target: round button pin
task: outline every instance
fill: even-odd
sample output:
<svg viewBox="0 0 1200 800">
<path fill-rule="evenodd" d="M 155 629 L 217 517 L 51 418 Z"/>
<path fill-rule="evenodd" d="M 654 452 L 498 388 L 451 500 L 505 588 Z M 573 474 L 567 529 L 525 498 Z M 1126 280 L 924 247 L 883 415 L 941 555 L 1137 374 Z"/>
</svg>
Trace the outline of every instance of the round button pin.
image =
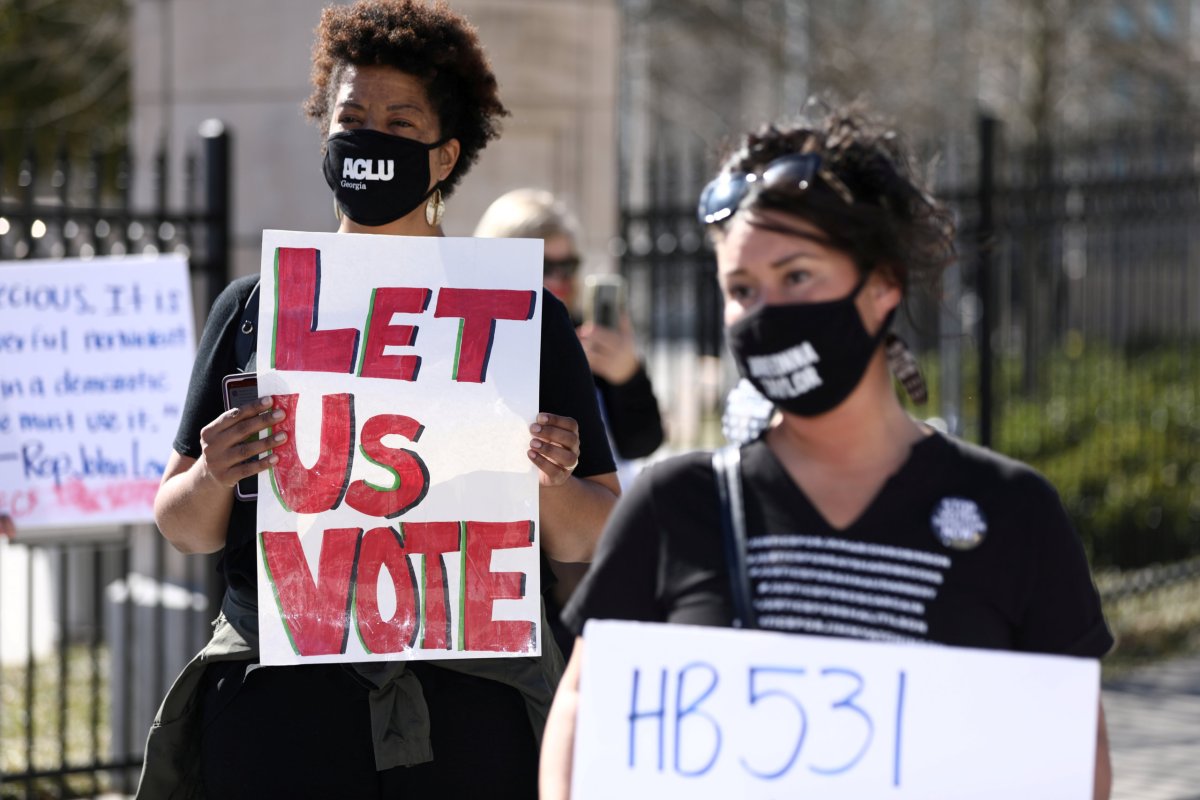
<svg viewBox="0 0 1200 800">
<path fill-rule="evenodd" d="M 931 525 L 939 541 L 948 548 L 964 551 L 973 549 L 981 544 L 985 537 L 987 529 L 987 524 L 977 504 L 969 499 L 954 497 L 945 497 L 938 504 L 931 517 Z"/>
</svg>

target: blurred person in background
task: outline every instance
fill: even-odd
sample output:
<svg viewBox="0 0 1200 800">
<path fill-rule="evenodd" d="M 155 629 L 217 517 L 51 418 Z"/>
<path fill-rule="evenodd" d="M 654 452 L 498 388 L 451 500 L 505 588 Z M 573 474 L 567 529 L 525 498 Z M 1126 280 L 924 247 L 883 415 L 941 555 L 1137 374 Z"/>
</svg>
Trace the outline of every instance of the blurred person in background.
<svg viewBox="0 0 1200 800">
<path fill-rule="evenodd" d="M 912 281 L 931 283 L 954 258 L 952 215 L 923 190 L 896 133 L 853 106 L 747 135 L 700 197 L 700 218 L 715 245 L 727 340 L 740 373 L 781 412 L 769 427 L 748 444 L 661 461 L 647 470 L 616 507 L 593 564 L 562 616 L 578 635 L 590 618 L 758 628 L 775 631 L 1100 658 L 1113 646 L 1081 542 L 1051 484 L 1026 465 L 942 434 L 908 415 L 897 396 L 883 342 Z M 542 800 L 568 797 L 584 641 L 579 639 L 557 694 L 542 749 Z M 1112 775 L 1102 706 L 1096 731 L 1095 798 L 1108 798 Z M 725 553 L 750 552 L 755 564 L 830 564 L 804 574 L 754 575 L 743 557 L 730 562 Z M 907 563 L 921 563 L 934 577 L 894 588 L 870 577 Z M 742 503 L 721 502 L 721 487 L 742 486 Z M 923 600 L 890 613 L 911 591 Z"/>
<path fill-rule="evenodd" d="M 16 527 L 11 517 L 7 514 L 0 512 L 0 537 L 11 539 L 16 537 Z"/>
<path fill-rule="evenodd" d="M 602 408 L 617 456 L 627 461 L 643 458 L 652 454 L 663 443 L 664 431 L 658 403 L 646 370 L 637 353 L 635 334 L 628 314 L 623 308 L 616 329 L 584 320 L 577 331 L 602 400 Z M 544 286 L 565 304 L 575 320 L 579 321 L 579 271 L 582 261 L 579 251 L 579 226 L 573 214 L 547 190 L 519 189 L 507 193 L 493 202 L 485 212 L 473 234 L 480 237 L 541 238 L 544 242 Z"/>
<path fill-rule="evenodd" d="M 618 475 L 624 489 L 628 487 L 637 473 L 636 460 L 651 455 L 663 443 L 664 433 L 658 402 L 647 373 L 637 354 L 634 331 L 628 313 L 622 309 L 616 330 L 586 320 L 576 329 L 593 375 L 609 437 L 617 456 Z M 576 217 L 549 191 L 524 187 L 502 195 L 488 207 L 473 233 L 478 237 L 535 238 L 544 241 L 544 268 L 543 285 L 567 306 L 579 324 L 579 272 L 582 261 L 579 251 L 580 232 Z M 576 637 L 563 626 L 558 614 L 586 572 L 587 564 L 551 562 L 556 581 L 542 588 L 548 600 L 547 614 L 560 648 L 568 659 Z"/>
<path fill-rule="evenodd" d="M 172 686 L 150 733 L 138 797 L 292 798 L 535 797 L 539 737 L 563 663 L 550 637 L 543 637 L 541 657 L 381 662 L 262 667 L 257 652 L 256 502 L 234 500 L 236 482 L 270 468 L 282 433 L 261 440 L 256 435 L 283 419 L 270 397 L 224 412 L 220 382 L 226 374 L 254 371 L 254 358 L 239 364 L 236 344 L 258 276 L 235 280 L 216 301 L 202 336 L 181 425 L 154 505 L 163 536 L 184 553 L 223 552 L 220 570 L 229 584 L 212 640 Z M 490 140 L 499 136 L 499 119 L 507 113 L 498 96 L 496 82 L 473 26 L 443 5 L 407 0 L 363 0 L 352 5 L 330 5 L 322 14 L 313 53 L 313 91 L 304 109 L 322 130 L 323 147 L 313 155 L 312 169 L 322 160 L 342 233 L 441 237 L 444 203 Z M 588 562 L 619 489 L 587 362 L 562 304 L 543 291 L 540 398 L 527 455 L 538 471 L 542 554 L 563 561 Z M 346 158 L 392 160 L 394 177 L 372 182 L 366 190 L 339 180 Z"/>
</svg>

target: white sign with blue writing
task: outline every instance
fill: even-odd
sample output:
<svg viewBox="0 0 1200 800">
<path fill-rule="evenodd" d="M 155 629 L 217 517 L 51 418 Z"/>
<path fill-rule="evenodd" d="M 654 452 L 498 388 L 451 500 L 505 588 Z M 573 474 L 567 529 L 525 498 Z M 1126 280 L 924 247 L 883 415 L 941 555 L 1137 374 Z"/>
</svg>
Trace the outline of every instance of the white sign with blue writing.
<svg viewBox="0 0 1200 800">
<path fill-rule="evenodd" d="M 188 385 L 195 348 L 187 264 L 181 255 L 0 263 L 0 510 L 13 516 L 22 535 L 35 528 L 144 522 L 152 520 L 153 499 L 172 445 Z"/>
<path fill-rule="evenodd" d="M 1100 668 L 1096 660 L 925 645 L 899 645 L 765 632 L 595 620 L 587 625 L 573 768 L 573 798 L 782 798 L 787 797 L 1006 800 L 1039 797 L 1073 800 L 1092 798 Z"/>
</svg>

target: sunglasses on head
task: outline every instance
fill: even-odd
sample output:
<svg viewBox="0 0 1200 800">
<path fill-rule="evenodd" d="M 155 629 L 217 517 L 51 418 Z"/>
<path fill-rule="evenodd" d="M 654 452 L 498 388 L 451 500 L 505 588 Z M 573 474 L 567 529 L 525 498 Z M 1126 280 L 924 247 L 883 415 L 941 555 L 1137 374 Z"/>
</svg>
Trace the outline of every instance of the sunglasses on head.
<svg viewBox="0 0 1200 800">
<path fill-rule="evenodd" d="M 544 259 L 544 276 L 560 276 L 566 278 L 572 277 L 578 270 L 581 264 L 581 260 L 579 256 L 572 255 L 568 257 L 559 259 Z"/>
<path fill-rule="evenodd" d="M 720 175 L 708 184 L 701 193 L 698 209 L 699 221 L 704 225 L 720 223 L 733 215 L 751 191 L 771 190 L 800 193 L 806 191 L 818 180 L 849 205 L 855 204 L 853 195 L 843 182 L 823 165 L 821 157 L 814 153 L 792 153 L 773 160 L 762 171 L 747 173 L 727 172 Z"/>
</svg>

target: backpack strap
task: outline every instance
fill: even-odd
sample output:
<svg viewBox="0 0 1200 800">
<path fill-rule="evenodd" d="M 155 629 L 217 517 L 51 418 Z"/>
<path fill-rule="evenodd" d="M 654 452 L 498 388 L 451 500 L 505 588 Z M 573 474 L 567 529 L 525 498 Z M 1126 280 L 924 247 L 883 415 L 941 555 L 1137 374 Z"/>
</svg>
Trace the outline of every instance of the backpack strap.
<svg viewBox="0 0 1200 800">
<path fill-rule="evenodd" d="M 255 372 L 255 360 L 258 339 L 256 330 L 259 313 L 259 294 L 260 282 L 256 282 L 244 308 L 234 344 L 235 363 L 240 372 Z"/>
<path fill-rule="evenodd" d="M 756 628 L 757 624 L 751 601 L 751 594 L 746 562 L 746 526 L 740 462 L 740 446 L 728 445 L 712 453 L 712 458 L 721 509 L 720 518 L 726 561 L 729 572 L 734 615 L 733 626 L 739 628 Z"/>
</svg>

